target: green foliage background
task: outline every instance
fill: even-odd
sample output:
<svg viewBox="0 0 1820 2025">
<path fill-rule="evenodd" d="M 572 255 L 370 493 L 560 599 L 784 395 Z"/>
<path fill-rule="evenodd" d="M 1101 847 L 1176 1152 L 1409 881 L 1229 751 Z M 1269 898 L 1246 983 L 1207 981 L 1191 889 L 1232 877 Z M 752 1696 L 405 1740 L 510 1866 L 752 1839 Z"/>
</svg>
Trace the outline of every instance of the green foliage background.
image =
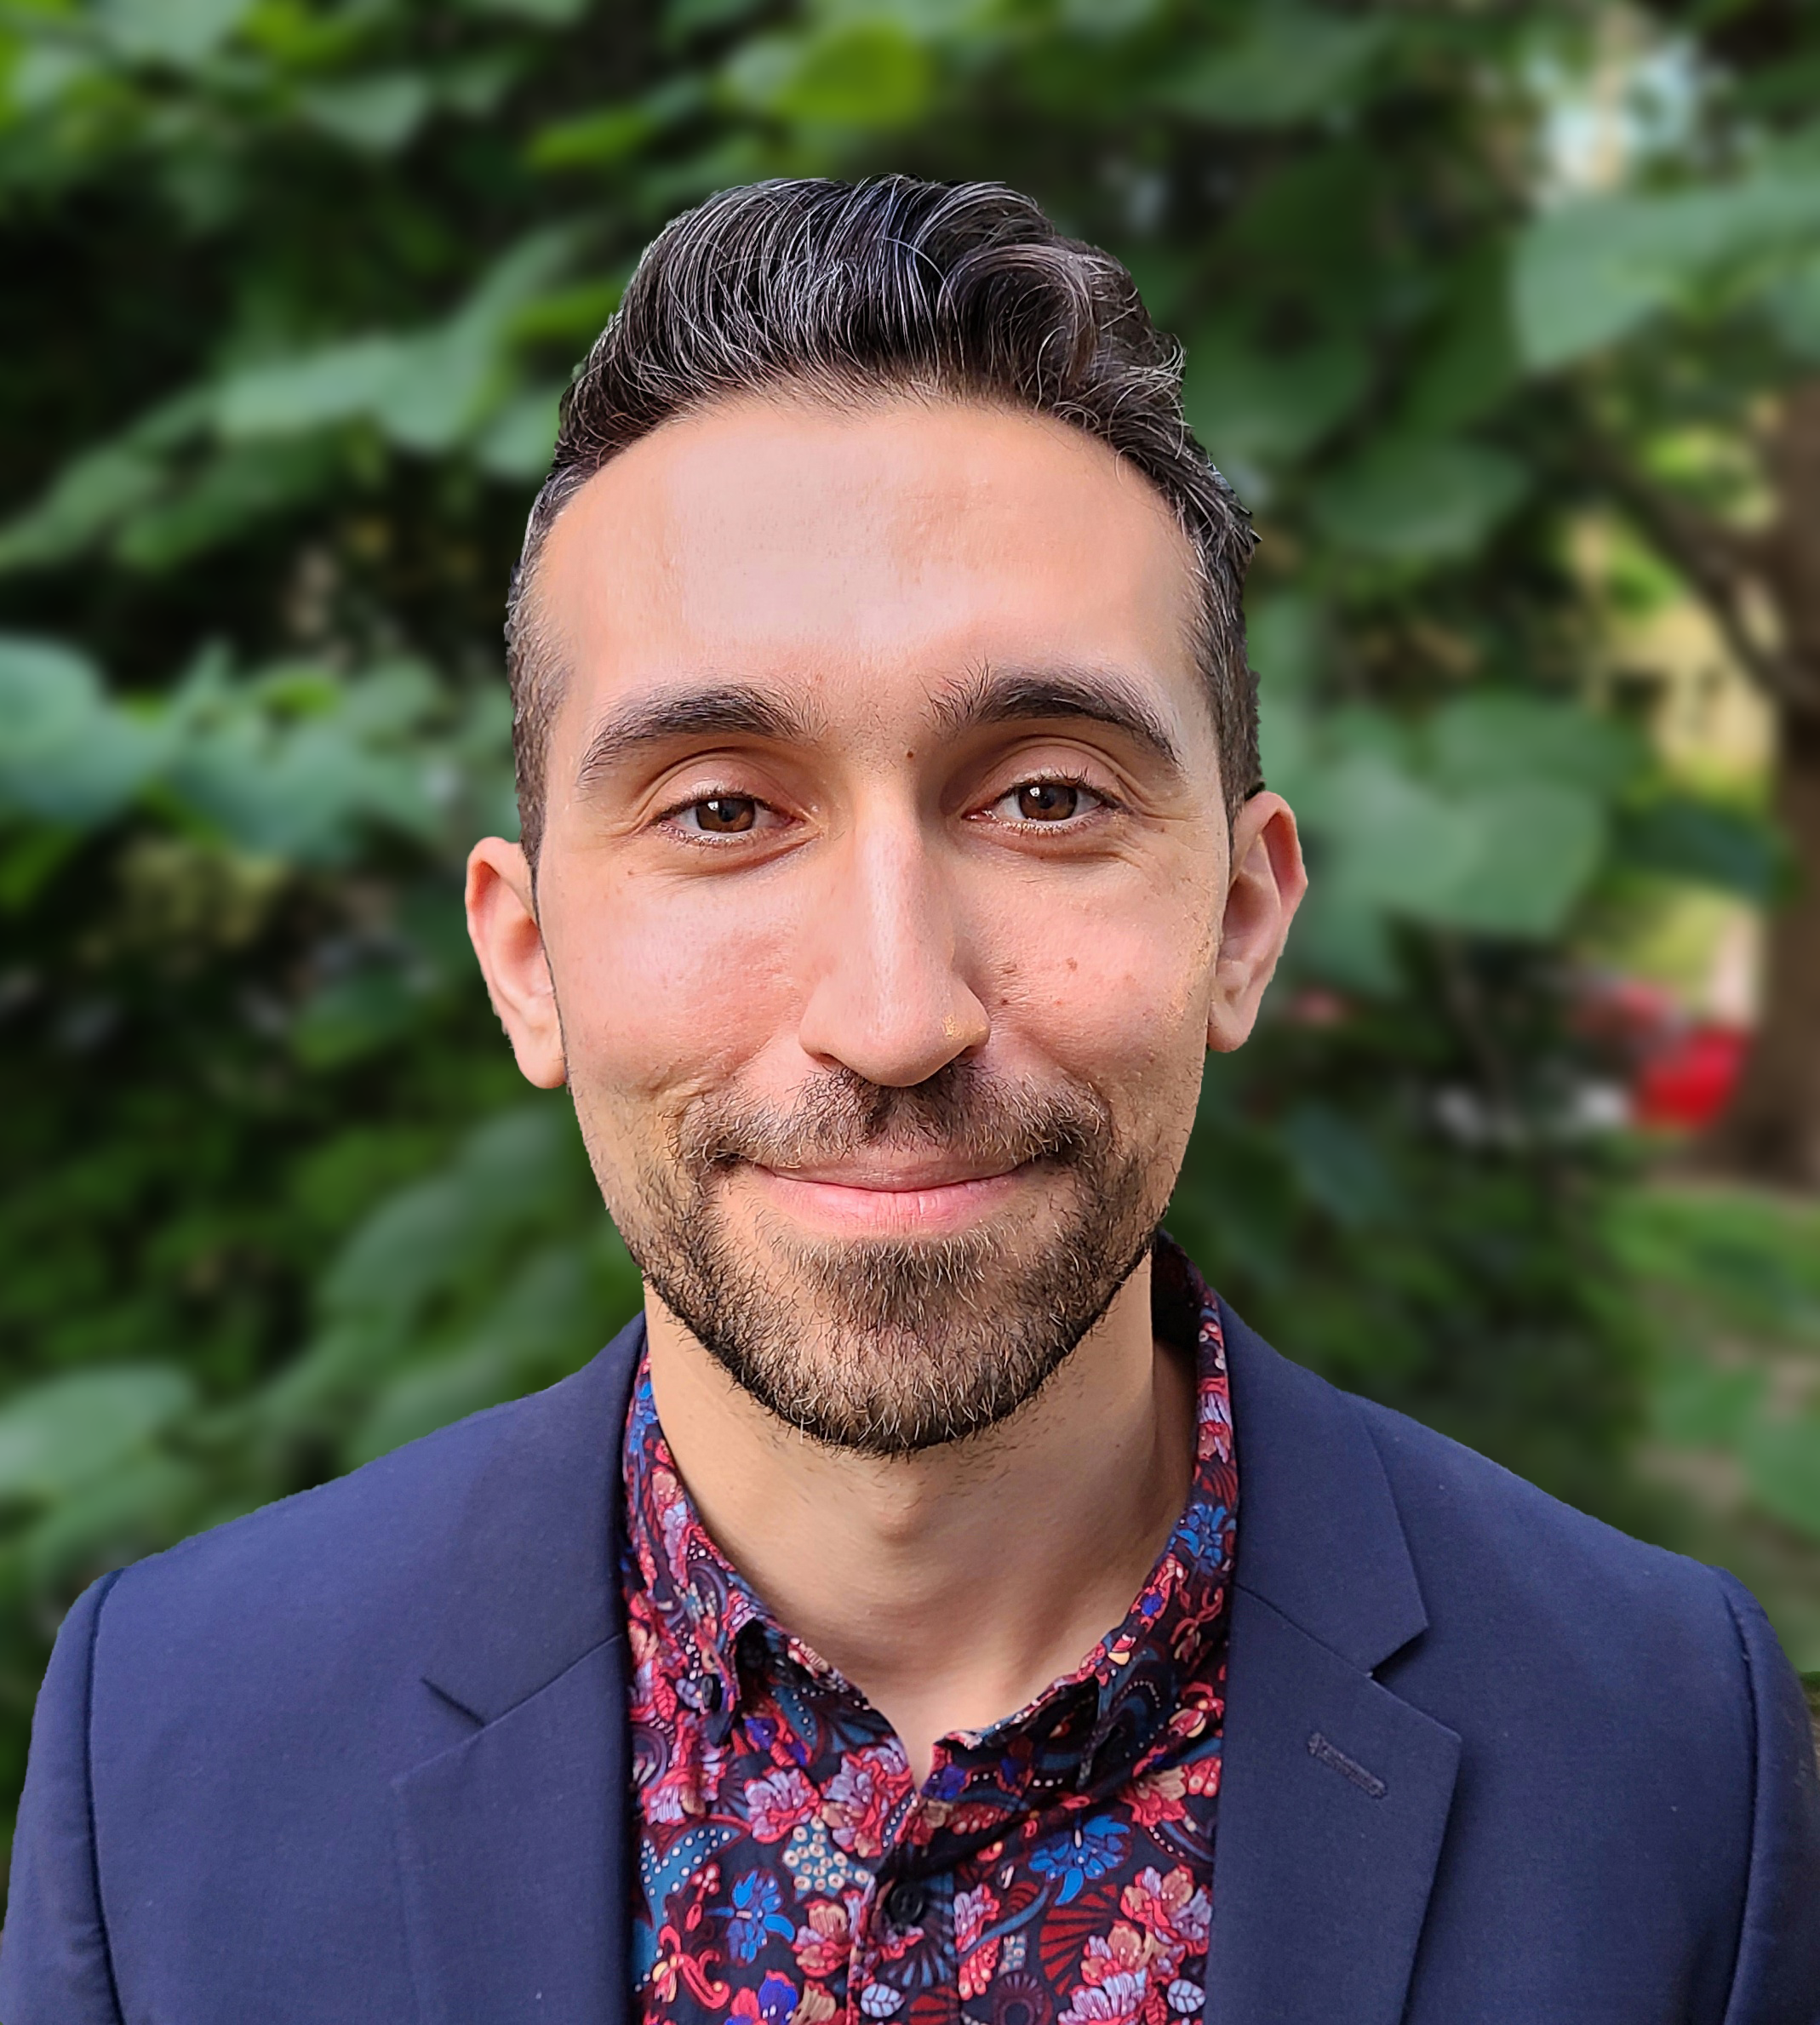
<svg viewBox="0 0 1820 2025">
<path fill-rule="evenodd" d="M 575 1367 L 635 1306 L 637 1276 L 597 1204 L 564 1107 L 518 1086 L 462 940 L 458 872 L 469 841 L 512 820 L 498 634 L 503 588 L 565 378 L 655 226 L 708 190 L 771 173 L 908 171 L 1011 180 L 1133 265 L 1159 317 L 1189 341 L 1189 414 L 1264 529 L 1251 611 L 1269 775 L 1303 814 L 1318 884 L 1262 1034 L 1240 1057 L 1215 1063 L 1173 1223 L 1231 1299 L 1295 1355 L 1457 1432 L 1567 1496 L 1645 1529 L 1671 1524 L 1621 1467 L 1651 1408 L 1653 1324 L 1627 1278 L 1679 1242 L 1645 1220 L 1611 1237 L 1630 1157 L 1583 1116 L 1589 1057 L 1570 1019 L 1574 953 L 1593 920 L 1675 878 L 1768 890 L 1777 860 L 1754 819 L 1686 800 L 1634 729 L 1586 703 L 1600 618 L 1568 559 L 1567 524 L 1588 496 L 1582 395 L 1560 369 L 1720 285 L 1681 227 L 1537 209 L 1546 176 L 1544 73 L 1592 60 L 1601 9 L 1470 0 L 1315 9 L 1296 0 L 26 0 L 0 18 L 0 1789 L 17 1784 L 31 1695 L 61 1608 L 94 1573 Z M 1781 274 L 1817 237 L 1820 170 L 1790 155 L 1750 198 Z M 1783 1432 L 1782 1483 L 1820 1463 L 1820 1431 Z"/>
</svg>

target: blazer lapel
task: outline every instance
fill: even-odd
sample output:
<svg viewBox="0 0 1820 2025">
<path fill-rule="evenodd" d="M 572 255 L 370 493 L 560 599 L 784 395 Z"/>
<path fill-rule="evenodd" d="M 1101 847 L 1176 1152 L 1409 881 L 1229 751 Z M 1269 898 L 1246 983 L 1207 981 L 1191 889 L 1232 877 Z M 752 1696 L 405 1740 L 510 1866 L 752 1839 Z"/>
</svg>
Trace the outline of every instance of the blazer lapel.
<svg viewBox="0 0 1820 2025">
<path fill-rule="evenodd" d="M 458 1519 L 449 1558 L 452 1592 L 418 1692 L 440 1704 L 438 1735 L 464 1718 L 472 1732 L 394 1781 L 398 1844 L 413 1970 L 424 2025 L 627 2025 L 630 1994 L 631 1778 L 627 1706 L 628 1661 L 619 1585 L 621 1447 L 630 1382 L 643 1343 L 642 1319 L 622 1333 L 587 1370 L 550 1395 L 551 1409 L 516 1419 Z"/>
<path fill-rule="evenodd" d="M 625 1722 L 625 1643 L 618 1638 L 594 1648 L 547 1687 L 468 1739 L 398 1780 L 399 1850 L 415 1978 L 426 2025 L 517 2025 L 520 2020 L 621 2025 L 627 2011 L 631 1953 L 627 1821 L 630 1783 Z"/>
<path fill-rule="evenodd" d="M 1372 1670 L 1421 1634 L 1428 1622 L 1382 1463 L 1357 1411 L 1344 1396 L 1276 1355 L 1227 1313 L 1241 1491 L 1207 1989 L 1207 2025 L 1394 2025 L 1401 2016 L 1453 1793 L 1460 1738 L 1371 1679 Z"/>
</svg>

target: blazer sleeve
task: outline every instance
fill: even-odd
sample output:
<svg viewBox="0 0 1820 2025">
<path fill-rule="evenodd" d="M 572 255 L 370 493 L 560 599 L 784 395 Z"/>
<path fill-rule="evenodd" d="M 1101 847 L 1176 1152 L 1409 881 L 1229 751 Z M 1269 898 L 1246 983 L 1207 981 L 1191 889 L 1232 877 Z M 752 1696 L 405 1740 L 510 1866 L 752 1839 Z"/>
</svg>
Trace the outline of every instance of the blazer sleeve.
<svg viewBox="0 0 1820 2025">
<path fill-rule="evenodd" d="M 1740 1641 L 1753 1706 L 1755 1737 L 1754 1785 L 1750 1866 L 1731 1994 L 1724 2025 L 1820 2025 L 1820 1781 L 1813 1730 L 1800 1685 L 1758 1603 L 1735 1577 L 1719 1570 Z"/>
<path fill-rule="evenodd" d="M 122 2025 L 100 1893 L 89 1766 L 89 1737 L 94 1649 L 102 1609 L 117 1574 L 94 1583 L 72 1608 L 62 1626 L 36 1704 L 26 1776 L 12 1851 L 7 1918 L 0 1942 L 0 2018 L 7 2025 Z"/>
</svg>

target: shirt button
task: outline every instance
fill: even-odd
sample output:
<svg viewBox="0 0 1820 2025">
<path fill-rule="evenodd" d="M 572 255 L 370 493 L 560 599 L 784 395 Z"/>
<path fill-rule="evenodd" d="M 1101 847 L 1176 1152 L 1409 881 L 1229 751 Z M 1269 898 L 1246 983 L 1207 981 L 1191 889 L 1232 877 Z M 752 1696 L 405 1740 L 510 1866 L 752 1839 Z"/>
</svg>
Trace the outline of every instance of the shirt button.
<svg viewBox="0 0 1820 2025">
<path fill-rule="evenodd" d="M 901 1877 L 893 1882 L 886 1892 L 882 1908 L 889 1924 L 901 1930 L 914 1927 L 921 1920 L 927 1906 L 927 1892 L 923 1884 L 907 1877 Z"/>
</svg>

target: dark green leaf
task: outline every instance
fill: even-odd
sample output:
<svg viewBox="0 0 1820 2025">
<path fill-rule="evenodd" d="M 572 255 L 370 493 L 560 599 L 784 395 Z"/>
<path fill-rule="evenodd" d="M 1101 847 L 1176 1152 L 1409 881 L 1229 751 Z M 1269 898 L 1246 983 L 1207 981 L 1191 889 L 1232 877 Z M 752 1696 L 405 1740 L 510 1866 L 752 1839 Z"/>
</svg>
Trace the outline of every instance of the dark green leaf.
<svg viewBox="0 0 1820 2025">
<path fill-rule="evenodd" d="M 1363 554 L 1387 558 L 1430 561 L 1470 556 L 1523 498 L 1529 480 L 1523 466 L 1504 452 L 1468 442 L 1416 439 L 1380 443 L 1354 464 L 1324 482 L 1315 504 L 1321 523 L 1331 539 Z"/>
<path fill-rule="evenodd" d="M 1386 38 L 1387 24 L 1343 16 L 1298 3 L 1300 0 L 1265 0 L 1253 14 L 1249 31 L 1239 42 L 1190 66 L 1186 74 L 1164 86 L 1159 95 L 1165 104 L 1213 123 L 1236 127 L 1288 125 L 1316 116 L 1351 98 L 1365 66 Z"/>
<path fill-rule="evenodd" d="M 1624 861 L 1646 870 L 1736 893 L 1760 905 L 1770 904 L 1790 877 L 1788 848 L 1780 835 L 1761 818 L 1740 810 L 1683 796 L 1665 796 L 1627 815 L 1618 837 Z"/>
<path fill-rule="evenodd" d="M 0 1411 L 0 1499 L 56 1500 L 101 1479 L 194 1405 L 194 1385 L 181 1370 L 168 1365 L 143 1364 L 117 1370 L 92 1370 L 49 1381 L 14 1397 Z"/>
</svg>

